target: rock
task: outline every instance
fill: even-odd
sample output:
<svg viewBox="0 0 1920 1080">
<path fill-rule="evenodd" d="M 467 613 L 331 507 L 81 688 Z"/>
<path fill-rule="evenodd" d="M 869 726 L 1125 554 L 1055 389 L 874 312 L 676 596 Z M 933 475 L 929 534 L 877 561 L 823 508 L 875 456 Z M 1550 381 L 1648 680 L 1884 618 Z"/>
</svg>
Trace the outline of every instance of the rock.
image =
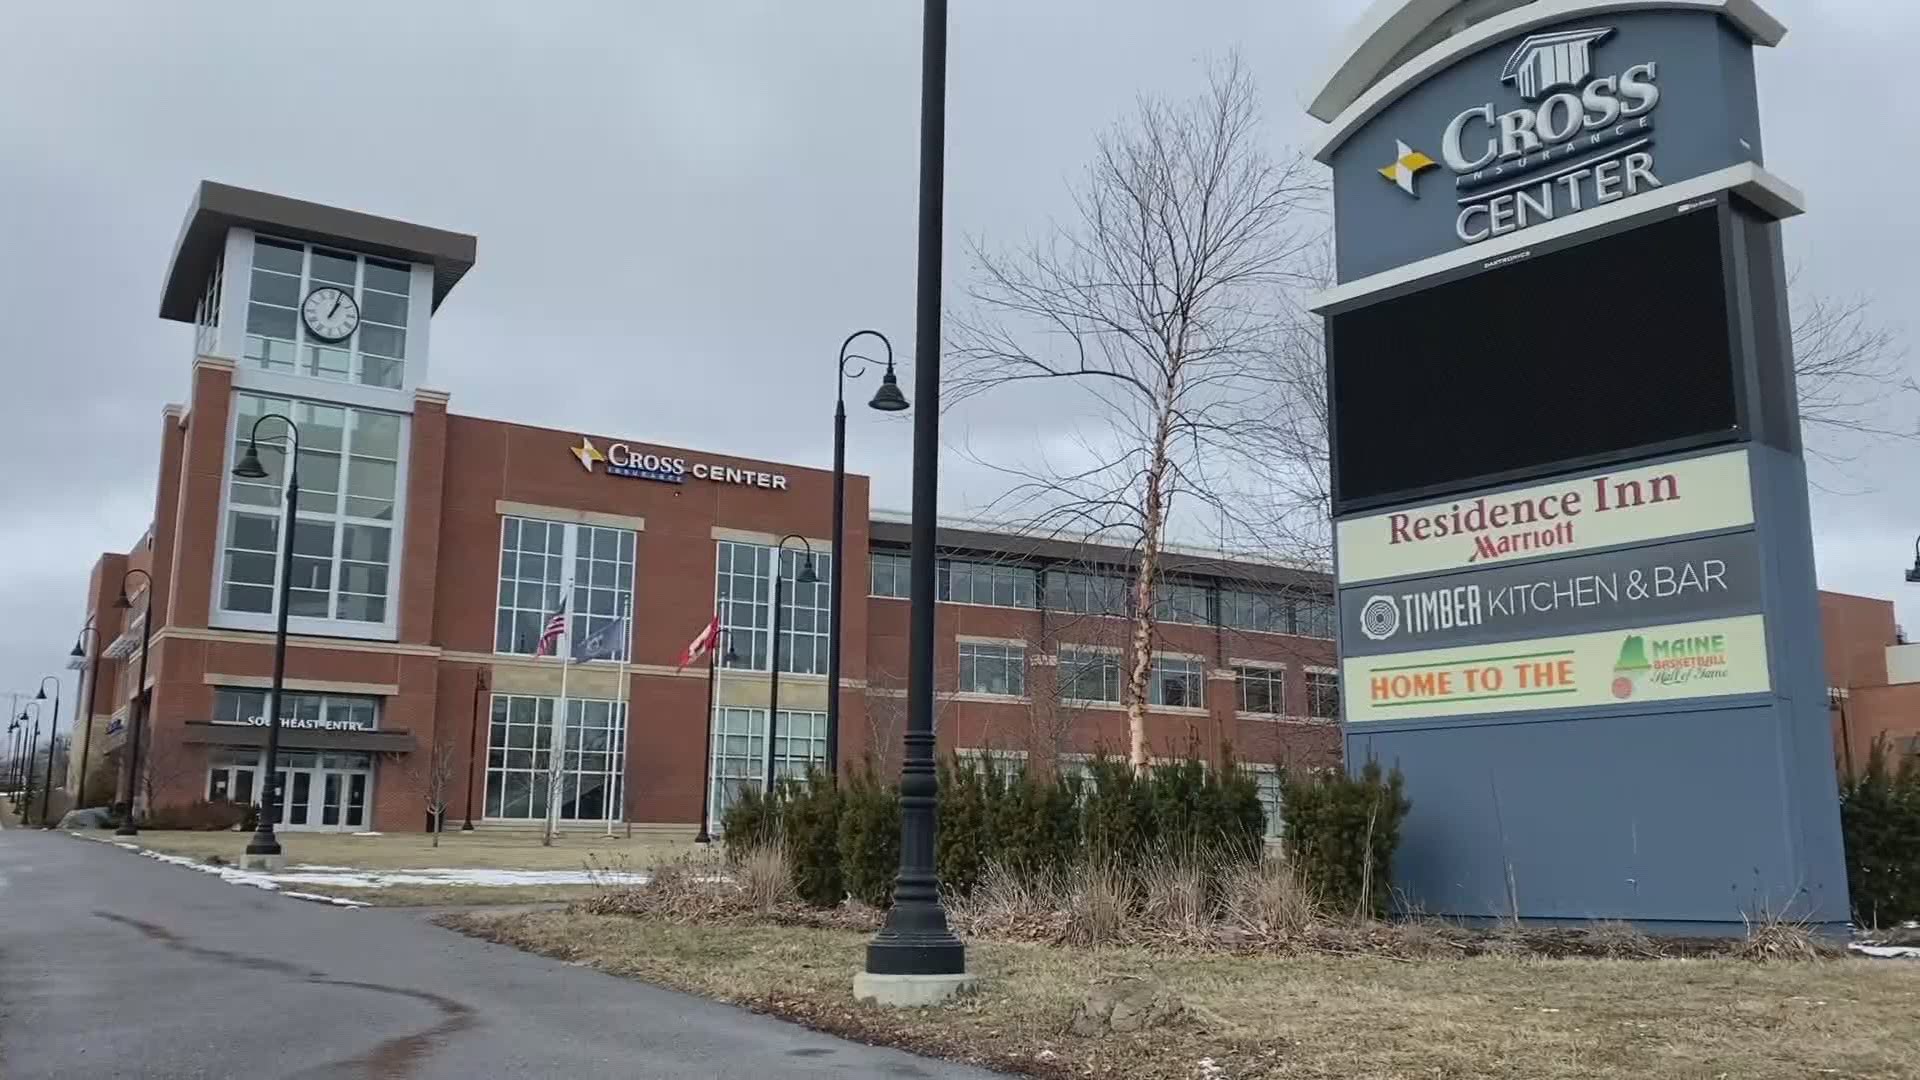
<svg viewBox="0 0 1920 1080">
<path fill-rule="evenodd" d="M 1165 1026 L 1186 1015 L 1186 1005 L 1163 983 L 1149 978 L 1095 987 L 1077 1009 L 1069 1025 L 1071 1033 L 1083 1037 L 1094 1037 L 1108 1032 L 1129 1033 Z"/>
<path fill-rule="evenodd" d="M 106 828 L 112 823 L 108 810 L 101 808 L 94 808 L 70 811 L 61 817 L 58 828 L 64 829 Z"/>
</svg>

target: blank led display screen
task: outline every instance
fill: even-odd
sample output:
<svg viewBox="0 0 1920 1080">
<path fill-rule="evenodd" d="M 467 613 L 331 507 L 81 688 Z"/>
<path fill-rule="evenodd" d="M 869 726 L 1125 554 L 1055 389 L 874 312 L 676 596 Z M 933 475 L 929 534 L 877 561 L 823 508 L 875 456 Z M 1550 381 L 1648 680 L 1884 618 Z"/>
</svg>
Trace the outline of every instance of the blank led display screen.
<svg viewBox="0 0 1920 1080">
<path fill-rule="evenodd" d="M 1417 491 L 1437 493 L 1497 474 L 1675 441 L 1734 434 L 1738 422 L 1719 213 L 1701 210 L 1331 316 L 1328 322 L 1337 508 Z"/>
</svg>

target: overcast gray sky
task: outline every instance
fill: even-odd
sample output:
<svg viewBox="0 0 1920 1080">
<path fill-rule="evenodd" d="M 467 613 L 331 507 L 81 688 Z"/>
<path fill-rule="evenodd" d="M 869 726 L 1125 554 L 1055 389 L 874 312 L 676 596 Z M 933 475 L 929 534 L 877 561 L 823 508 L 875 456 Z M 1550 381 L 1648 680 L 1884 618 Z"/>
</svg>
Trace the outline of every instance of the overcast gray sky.
<svg viewBox="0 0 1920 1080">
<path fill-rule="evenodd" d="M 920 5 L 909 0 L 667 3 L 562 2 L 70 3 L 11 5 L 0 64 L 0 346 L 10 407 L 0 444 L 0 694 L 59 671 L 83 615 L 83 583 L 97 552 L 131 544 L 151 515 L 160 406 L 185 395 L 191 329 L 155 317 L 162 274 L 192 186 L 203 177 L 478 234 L 479 261 L 435 319 L 431 384 L 451 392 L 454 411 L 828 467 L 834 350 L 851 328 L 878 326 L 911 359 Z M 1058 212 L 1099 128 L 1128 111 L 1138 91 L 1184 94 L 1200 87 L 1202 58 L 1239 48 L 1260 80 L 1276 151 L 1312 136 L 1300 103 L 1363 5 L 1357 0 L 959 0 L 951 19 L 947 202 L 949 289 L 964 282 L 961 233 L 1015 241 Z M 1827 294 L 1867 296 L 1904 343 L 1920 275 L 1909 185 L 1920 160 L 1920 106 L 1908 91 L 1911 42 L 1920 39 L 1920 7 L 1900 0 L 1771 0 L 1792 32 L 1760 65 L 1769 167 L 1808 192 L 1812 211 L 1787 229 L 1805 283 Z M 1920 627 L 1920 589 L 1900 581 L 1920 525 L 1920 447 L 1880 446 L 1831 484 L 1858 494 L 1815 496 L 1822 586 L 1900 600 L 1906 625 Z M 877 506 L 908 505 L 906 422 L 855 410 L 849 467 L 873 475 Z M 1028 452 L 1051 433 L 1044 420 L 972 410 L 950 424 L 949 439 L 986 452 Z M 1000 479 L 948 454 L 941 501 L 957 513 L 997 495 Z"/>
</svg>

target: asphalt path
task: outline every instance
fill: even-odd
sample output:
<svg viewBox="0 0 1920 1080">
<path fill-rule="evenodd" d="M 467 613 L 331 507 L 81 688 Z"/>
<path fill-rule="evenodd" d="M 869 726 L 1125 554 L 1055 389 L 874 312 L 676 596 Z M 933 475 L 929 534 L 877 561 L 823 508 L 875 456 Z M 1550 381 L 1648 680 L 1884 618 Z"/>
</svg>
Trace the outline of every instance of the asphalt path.
<svg viewBox="0 0 1920 1080">
<path fill-rule="evenodd" d="M 364 1078 L 384 1080 L 511 1077 L 734 1078 L 777 1080 L 831 1077 L 986 1080 L 993 1074 L 839 1040 L 729 1007 L 454 934 L 404 910 L 348 909 L 291 899 L 74 836 L 0 829 L 0 1078 Z"/>
</svg>

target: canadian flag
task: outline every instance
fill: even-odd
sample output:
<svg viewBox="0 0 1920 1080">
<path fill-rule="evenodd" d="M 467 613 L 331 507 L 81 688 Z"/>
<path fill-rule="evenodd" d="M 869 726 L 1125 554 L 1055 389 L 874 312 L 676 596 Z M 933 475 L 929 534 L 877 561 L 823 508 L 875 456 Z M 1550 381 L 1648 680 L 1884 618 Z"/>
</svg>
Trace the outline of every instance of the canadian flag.
<svg viewBox="0 0 1920 1080">
<path fill-rule="evenodd" d="M 721 633 L 719 617 L 716 615 L 687 646 L 679 660 L 678 669 L 683 669 L 700 659 L 713 649 Z"/>
</svg>

